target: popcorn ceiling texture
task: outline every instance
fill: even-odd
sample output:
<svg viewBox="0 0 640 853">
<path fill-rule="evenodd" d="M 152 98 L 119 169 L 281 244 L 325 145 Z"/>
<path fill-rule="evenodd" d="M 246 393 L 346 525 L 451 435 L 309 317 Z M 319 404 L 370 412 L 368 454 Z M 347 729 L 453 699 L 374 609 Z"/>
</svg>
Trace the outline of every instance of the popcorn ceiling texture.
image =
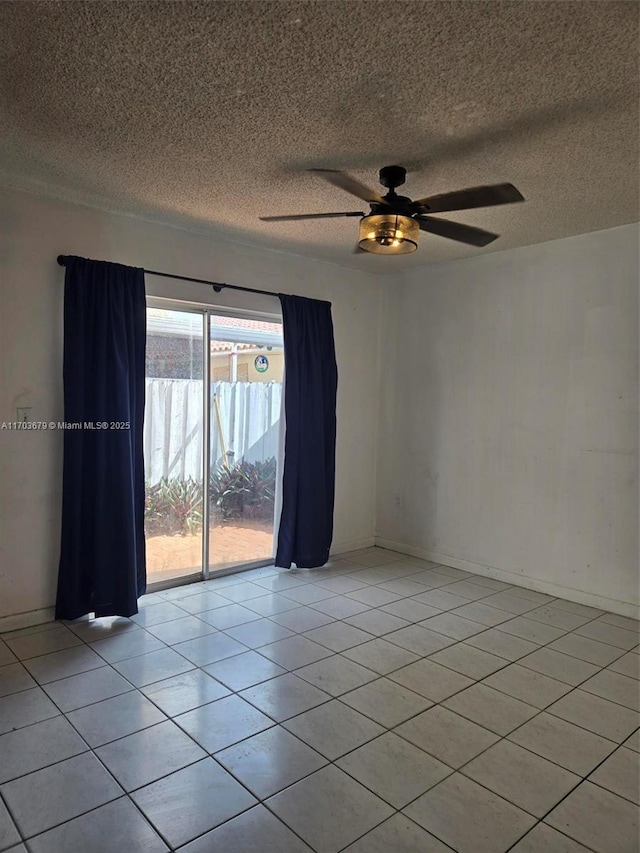
<svg viewBox="0 0 640 853">
<path fill-rule="evenodd" d="M 0 158 L 3 182 L 244 241 L 383 272 L 549 240 L 619 225 L 638 220 L 638 5 L 634 2 L 471 2 L 348 0 L 321 2 L 20 2 L 0 3 Z M 525 194 L 527 204 L 452 214 L 448 217 L 499 232 L 503 237 L 482 251 L 424 234 L 416 254 L 393 259 L 350 254 L 357 235 L 357 219 L 271 224 L 259 222 L 259 215 L 366 209 L 367 205 L 304 171 L 308 167 L 343 168 L 378 190 L 377 169 L 393 162 L 410 168 L 404 191 L 413 198 L 483 183 L 511 181 Z"/>
</svg>

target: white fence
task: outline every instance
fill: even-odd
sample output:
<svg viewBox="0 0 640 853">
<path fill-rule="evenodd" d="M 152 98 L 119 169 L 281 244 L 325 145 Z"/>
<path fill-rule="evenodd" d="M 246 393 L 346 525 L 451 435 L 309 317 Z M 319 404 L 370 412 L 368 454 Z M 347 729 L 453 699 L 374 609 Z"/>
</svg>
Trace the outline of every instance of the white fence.
<svg viewBox="0 0 640 853">
<path fill-rule="evenodd" d="M 144 436 L 145 480 L 153 484 L 166 477 L 201 479 L 202 474 L 201 464 L 203 445 L 203 383 L 198 380 L 168 379 L 147 379 Z M 277 455 L 282 394 L 281 383 L 215 382 L 211 384 L 211 456 L 215 466 L 223 461 L 222 445 L 216 409 L 216 402 L 229 461 L 260 461 Z"/>
</svg>

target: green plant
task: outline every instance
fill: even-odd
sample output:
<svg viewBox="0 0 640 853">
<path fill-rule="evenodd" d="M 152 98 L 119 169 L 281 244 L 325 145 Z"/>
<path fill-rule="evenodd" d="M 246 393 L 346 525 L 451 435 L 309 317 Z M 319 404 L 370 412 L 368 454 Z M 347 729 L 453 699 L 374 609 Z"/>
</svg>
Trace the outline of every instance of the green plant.
<svg viewBox="0 0 640 853">
<path fill-rule="evenodd" d="M 262 462 L 252 463 L 244 461 L 233 466 L 221 465 L 210 477 L 210 499 L 220 510 L 224 520 L 239 518 L 264 519 L 273 517 L 275 494 L 275 482 L 277 466 L 275 456 Z"/>
<path fill-rule="evenodd" d="M 177 478 L 164 478 L 154 485 L 145 484 L 145 528 L 148 535 L 157 535 L 178 533 L 182 535 L 193 534 L 202 526 L 202 484 L 190 478 L 184 481 Z"/>
</svg>

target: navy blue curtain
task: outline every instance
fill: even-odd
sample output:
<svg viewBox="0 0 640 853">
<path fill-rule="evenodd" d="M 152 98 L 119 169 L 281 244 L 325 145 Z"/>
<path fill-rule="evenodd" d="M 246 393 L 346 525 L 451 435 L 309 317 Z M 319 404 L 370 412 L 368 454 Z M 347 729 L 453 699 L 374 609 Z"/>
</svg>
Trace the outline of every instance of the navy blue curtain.
<svg viewBox="0 0 640 853">
<path fill-rule="evenodd" d="M 324 565 L 327 561 L 332 540 L 335 479 L 335 457 L 337 370 L 330 303 L 294 296 L 279 294 L 282 307 L 285 360 L 285 419 L 286 423 L 282 504 L 276 560 L 276 566 L 289 568 L 293 562 L 300 568 L 312 568 Z"/>
<path fill-rule="evenodd" d="M 55 618 L 74 619 L 93 611 L 98 616 L 129 616 L 138 612 L 137 600 L 146 590 L 144 518 L 143 421 L 144 416 L 146 321 L 144 270 L 71 256 L 66 263 L 64 306 L 64 413 L 65 417 L 61 549 Z"/>
</svg>

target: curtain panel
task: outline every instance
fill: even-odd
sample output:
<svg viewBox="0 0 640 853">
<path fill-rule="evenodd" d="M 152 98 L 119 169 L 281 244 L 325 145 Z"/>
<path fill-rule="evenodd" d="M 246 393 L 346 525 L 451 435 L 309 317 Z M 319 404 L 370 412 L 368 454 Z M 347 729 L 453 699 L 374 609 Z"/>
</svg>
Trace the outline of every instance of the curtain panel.
<svg viewBox="0 0 640 853">
<path fill-rule="evenodd" d="M 276 559 L 276 566 L 289 568 L 293 562 L 298 568 L 312 568 L 322 566 L 327 562 L 332 541 L 335 479 L 337 369 L 330 303 L 296 296 L 279 294 L 282 308 L 285 358 L 285 440 L 282 500 Z"/>
<path fill-rule="evenodd" d="M 64 305 L 64 444 L 61 547 L 56 607 L 56 619 L 75 619 L 93 611 L 96 616 L 130 616 L 138 612 L 137 600 L 146 590 L 144 519 L 144 499 L 143 425 L 145 396 L 146 315 L 144 270 L 75 257 L 66 260 Z"/>
</svg>

